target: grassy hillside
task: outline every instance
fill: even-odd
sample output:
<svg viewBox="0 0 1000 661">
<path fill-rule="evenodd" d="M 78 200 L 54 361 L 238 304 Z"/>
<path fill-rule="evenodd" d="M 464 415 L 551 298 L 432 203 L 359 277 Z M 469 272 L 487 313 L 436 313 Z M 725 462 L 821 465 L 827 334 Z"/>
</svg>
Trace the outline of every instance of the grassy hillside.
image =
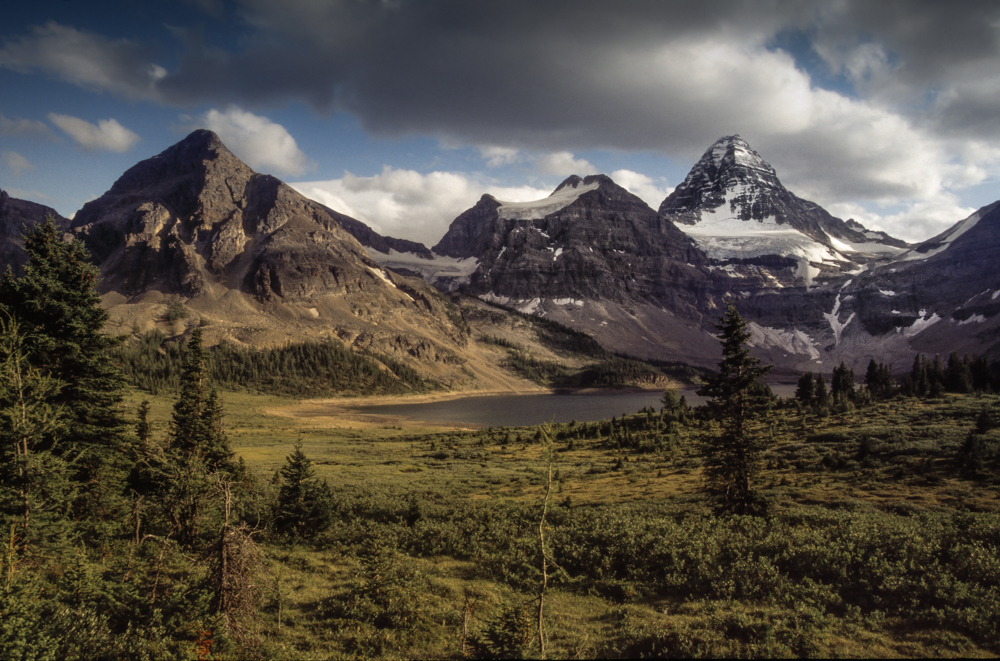
<svg viewBox="0 0 1000 661">
<path fill-rule="evenodd" d="M 544 523 L 553 562 L 546 602 L 547 655 L 557 657 L 714 656 L 979 656 L 1000 654 L 1000 501 L 997 490 L 1000 398 L 949 395 L 939 400 L 903 399 L 823 416 L 791 404 L 776 407 L 760 432 L 767 440 L 762 491 L 772 505 L 769 518 L 711 516 L 701 493 L 699 439 L 718 430 L 695 410 L 664 418 L 652 410 L 620 420 L 554 426 L 553 501 Z M 225 395 L 232 444 L 266 485 L 298 441 L 332 491 L 333 526 L 309 543 L 265 542 L 266 568 L 260 572 L 259 653 L 282 658 L 532 656 L 540 652 L 531 639 L 540 574 L 539 525 L 547 472 L 539 428 L 497 429 L 457 432 L 418 428 L 335 428 L 321 417 L 279 417 L 266 414 L 288 401 L 242 394 Z M 155 433 L 162 433 L 170 403 L 157 398 L 152 411 Z"/>
</svg>

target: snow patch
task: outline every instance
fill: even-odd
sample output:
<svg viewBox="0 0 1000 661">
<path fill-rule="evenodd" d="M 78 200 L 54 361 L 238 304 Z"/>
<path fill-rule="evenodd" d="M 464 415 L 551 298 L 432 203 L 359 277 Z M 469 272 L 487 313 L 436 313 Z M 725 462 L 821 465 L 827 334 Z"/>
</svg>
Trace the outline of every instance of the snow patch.
<svg viewBox="0 0 1000 661">
<path fill-rule="evenodd" d="M 949 248 L 952 242 L 974 227 L 978 223 L 981 218 L 978 211 L 940 235 L 930 240 L 938 243 L 937 247 L 922 253 L 915 250 L 907 251 L 898 258 L 903 261 L 923 260 L 938 254 Z"/>
<path fill-rule="evenodd" d="M 552 303 L 557 305 L 564 306 L 573 305 L 582 307 L 584 305 L 584 301 L 579 299 L 565 298 L 559 298 L 557 299 L 552 299 Z"/>
<path fill-rule="evenodd" d="M 432 283 L 442 279 L 453 279 L 461 283 L 466 283 L 479 266 L 479 261 L 473 257 L 460 259 L 439 255 L 432 253 L 433 257 L 429 259 L 418 254 L 391 250 L 387 253 L 382 253 L 371 248 L 366 248 L 370 258 L 384 268 L 404 268 L 418 273 L 425 279 Z"/>
<path fill-rule="evenodd" d="M 574 186 L 567 186 L 554 192 L 548 197 L 541 200 L 522 202 L 507 202 L 501 201 L 498 210 L 499 216 L 504 219 L 523 220 L 539 220 L 562 209 L 576 201 L 583 194 L 598 189 L 599 185 L 598 180 L 586 185 L 579 183 Z"/>
<path fill-rule="evenodd" d="M 398 290 L 398 287 L 389 279 L 388 275 L 385 270 L 379 269 L 375 269 L 369 266 L 368 269 L 370 271 L 394 289 L 396 289 L 410 300 L 412 301 L 414 300 L 410 295 L 405 292 Z"/>
<path fill-rule="evenodd" d="M 772 347 L 781 349 L 791 354 L 808 355 L 811 360 L 819 360 L 820 354 L 813 341 L 805 332 L 797 329 L 792 331 L 762 326 L 750 321 L 749 326 L 751 334 L 750 347 L 767 348 Z"/>
<path fill-rule="evenodd" d="M 838 317 L 841 303 L 840 294 L 838 294 L 833 309 L 830 313 L 825 313 L 824 316 L 830 325 L 835 337 L 835 346 L 838 345 L 844 328 L 853 320 L 855 313 L 851 313 L 845 322 L 841 323 Z"/>
<path fill-rule="evenodd" d="M 943 319 L 934 313 L 928 318 L 919 318 L 909 327 L 902 329 L 902 332 L 905 337 L 912 337 L 922 332 Z M 921 310 L 921 317 L 924 317 L 925 311 Z"/>
<path fill-rule="evenodd" d="M 998 291 L 994 291 L 991 297 L 991 300 L 994 300 L 998 298 L 999 295 L 1000 297 L 1000 290 L 996 290 Z"/>
<path fill-rule="evenodd" d="M 893 291 L 878 289 L 879 293 L 884 296 L 891 297 L 895 296 L 897 294 Z"/>
<path fill-rule="evenodd" d="M 981 314 L 975 314 L 964 320 L 959 322 L 958 325 L 965 325 L 971 323 L 982 323 L 986 321 L 986 318 Z"/>
</svg>

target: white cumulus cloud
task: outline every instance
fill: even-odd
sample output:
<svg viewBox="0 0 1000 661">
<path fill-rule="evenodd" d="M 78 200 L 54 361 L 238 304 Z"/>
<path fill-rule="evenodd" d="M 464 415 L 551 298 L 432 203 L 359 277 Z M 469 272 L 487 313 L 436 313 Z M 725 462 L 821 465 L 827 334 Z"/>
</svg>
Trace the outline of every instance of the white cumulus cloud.
<svg viewBox="0 0 1000 661">
<path fill-rule="evenodd" d="M 665 198 L 673 191 L 673 187 L 668 187 L 663 179 L 656 180 L 644 174 L 625 169 L 620 169 L 611 173 L 611 178 L 618 184 L 647 203 L 652 209 L 657 210 Z"/>
<path fill-rule="evenodd" d="M 208 111 L 201 119 L 201 126 L 218 134 L 227 147 L 251 167 L 257 170 L 269 170 L 286 175 L 299 176 L 316 166 L 299 148 L 296 141 L 284 127 L 263 116 L 256 115 L 236 107 L 231 107 L 224 111 L 213 109 Z"/>
<path fill-rule="evenodd" d="M 575 158 L 573 153 L 566 151 L 559 151 L 543 155 L 537 158 L 536 165 L 539 171 L 545 174 L 564 176 L 575 174 L 582 176 L 596 173 L 594 166 L 584 159 Z"/>
<path fill-rule="evenodd" d="M 21 176 L 24 172 L 34 170 L 35 166 L 22 155 L 14 151 L 5 150 L 0 153 L 0 162 L 16 177 Z"/>
<path fill-rule="evenodd" d="M 289 184 L 304 195 L 340 212 L 362 221 L 381 234 L 420 242 L 430 247 L 437 243 L 457 216 L 475 204 L 483 194 L 487 193 L 506 201 L 522 201 L 540 199 L 549 195 L 551 191 L 524 186 L 518 187 L 502 187 L 483 182 L 474 177 L 459 173 L 437 171 L 424 174 L 411 170 L 397 169 L 385 166 L 380 174 L 362 178 L 347 171 L 341 179 L 293 183 Z"/>
<path fill-rule="evenodd" d="M 141 140 L 137 134 L 121 125 L 116 119 L 109 119 L 99 120 L 96 125 L 72 116 L 53 113 L 49 113 L 47 117 L 55 125 L 70 136 L 82 147 L 93 150 L 106 150 L 121 153 L 125 152 Z"/>
</svg>

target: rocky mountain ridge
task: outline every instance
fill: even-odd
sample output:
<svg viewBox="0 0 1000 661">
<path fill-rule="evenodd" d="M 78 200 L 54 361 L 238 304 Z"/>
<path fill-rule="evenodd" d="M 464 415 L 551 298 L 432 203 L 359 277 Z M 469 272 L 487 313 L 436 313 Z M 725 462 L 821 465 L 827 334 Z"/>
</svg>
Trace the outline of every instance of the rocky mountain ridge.
<svg viewBox="0 0 1000 661">
<path fill-rule="evenodd" d="M 137 332 L 166 326 L 169 334 L 182 333 L 193 325 L 202 325 L 208 345 L 220 341 L 257 346 L 332 337 L 360 351 L 411 363 L 428 377 L 458 387 L 526 387 L 496 364 L 491 353 L 476 346 L 458 308 L 423 280 L 387 270 L 371 259 L 357 237 L 382 249 L 427 252 L 422 245 L 381 236 L 355 220 L 308 199 L 274 177 L 256 173 L 231 153 L 213 132 L 197 130 L 179 143 L 127 170 L 105 195 L 85 205 L 71 222 L 71 232 L 84 241 L 102 270 L 99 288 L 111 315 L 112 330 Z"/>
<path fill-rule="evenodd" d="M 181 324 L 207 323 L 211 338 L 254 344 L 332 335 L 359 349 L 417 361 L 453 383 L 472 372 L 502 382 L 501 370 L 472 343 L 463 313 L 437 291 L 456 292 L 545 317 L 591 334 L 610 350 L 641 357 L 713 365 L 720 355 L 714 325 L 728 299 L 750 320 L 757 354 L 785 370 L 828 371 L 842 360 L 861 370 L 870 358 L 905 366 L 916 352 L 983 352 L 1000 345 L 1000 284 L 993 266 L 1000 255 L 1000 203 L 988 206 L 937 237 L 913 246 L 833 216 L 783 188 L 775 170 L 736 135 L 717 140 L 656 212 L 605 175 L 566 178 L 546 199 L 512 204 L 487 195 L 456 219 L 433 251 L 420 244 L 381 236 L 360 222 L 307 199 L 273 177 L 254 173 L 208 131 L 198 131 L 168 150 L 129 169 L 104 196 L 86 205 L 67 226 L 86 242 L 103 269 L 105 300 L 121 330 L 162 325 L 167 306 L 180 304 L 191 316 Z M 0 195 L 0 231 L 8 232 L 17 217 L 37 216 L 45 208 Z M 11 255 L 16 249 L 9 238 L 0 243 Z"/>
<path fill-rule="evenodd" d="M 60 228 L 67 228 L 70 221 L 60 215 L 50 207 L 32 202 L 11 197 L 6 191 L 0 190 L 0 269 L 10 267 L 15 274 L 19 274 L 21 269 L 27 258 L 23 248 L 22 234 L 50 216 Z"/>
</svg>

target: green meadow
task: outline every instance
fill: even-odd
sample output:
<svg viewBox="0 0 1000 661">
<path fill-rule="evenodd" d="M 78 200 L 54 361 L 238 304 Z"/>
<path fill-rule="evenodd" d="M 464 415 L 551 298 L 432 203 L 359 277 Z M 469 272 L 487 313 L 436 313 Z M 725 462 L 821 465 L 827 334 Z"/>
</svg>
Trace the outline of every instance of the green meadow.
<svg viewBox="0 0 1000 661">
<path fill-rule="evenodd" d="M 1000 529 L 998 486 L 1000 399 L 994 396 L 948 395 L 935 399 L 898 398 L 862 407 L 806 408 L 792 401 L 779 402 L 755 432 L 766 442 L 758 488 L 770 506 L 767 517 L 714 516 L 704 497 L 699 444 L 703 435 L 718 433 L 717 423 L 693 409 L 666 415 L 650 410 L 612 421 L 520 428 L 460 430 L 400 425 L 339 427 L 294 400 L 227 391 L 224 396 L 226 428 L 232 447 L 253 473 L 262 500 L 274 499 L 279 470 L 298 443 L 331 494 L 329 526 L 304 540 L 272 535 L 261 523 L 259 549 L 263 559 L 253 578 L 258 590 L 258 610 L 245 625 L 253 634 L 238 643 L 202 624 L 175 648 L 211 651 L 204 658 L 255 655 L 261 658 L 494 658 L 543 656 L 538 637 L 538 600 L 542 580 L 539 525 L 551 560 L 543 600 L 544 655 L 553 658 L 709 656 L 995 656 L 1000 650 Z M 166 435 L 173 399 L 151 398 L 154 435 Z M 543 498 L 549 484 L 543 432 L 553 443 L 551 493 L 543 521 Z M 129 395 L 133 410 L 144 394 Z M 186 561 L 176 557 L 179 577 Z"/>
</svg>

